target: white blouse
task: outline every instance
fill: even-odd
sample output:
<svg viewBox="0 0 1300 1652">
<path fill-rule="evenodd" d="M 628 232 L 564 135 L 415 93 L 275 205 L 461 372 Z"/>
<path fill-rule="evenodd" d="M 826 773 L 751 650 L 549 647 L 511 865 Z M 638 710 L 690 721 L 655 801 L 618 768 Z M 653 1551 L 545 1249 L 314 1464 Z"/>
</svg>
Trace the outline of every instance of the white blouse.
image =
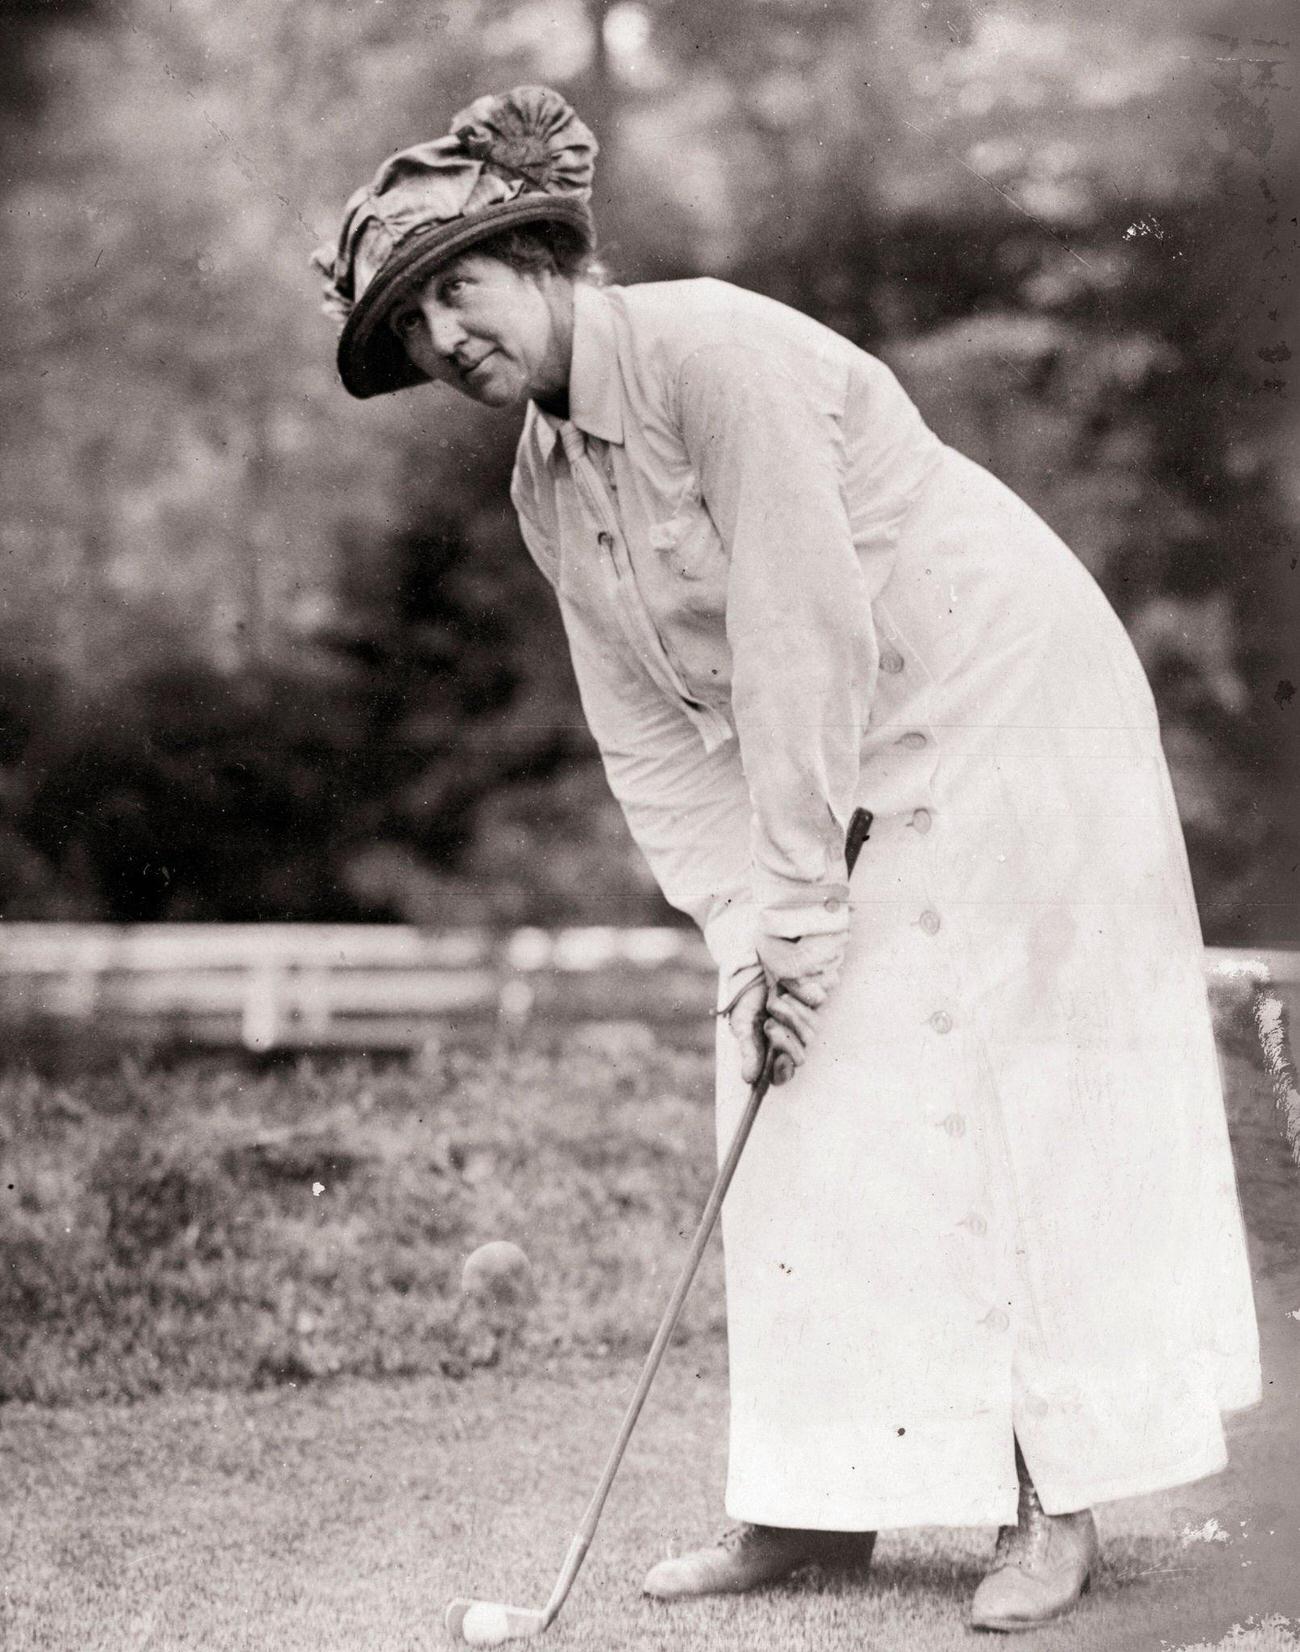
<svg viewBox="0 0 1300 1652">
<path fill-rule="evenodd" d="M 586 715 L 629 825 L 669 901 L 698 921 L 724 974 L 752 961 L 755 930 L 786 937 L 848 928 L 844 843 L 881 656 L 870 605 L 888 576 L 900 523 L 944 450 L 885 365 L 794 310 L 714 279 L 622 288 L 577 287 L 569 422 L 530 407 L 518 451 L 512 496 L 530 552 L 557 591 Z"/>
</svg>

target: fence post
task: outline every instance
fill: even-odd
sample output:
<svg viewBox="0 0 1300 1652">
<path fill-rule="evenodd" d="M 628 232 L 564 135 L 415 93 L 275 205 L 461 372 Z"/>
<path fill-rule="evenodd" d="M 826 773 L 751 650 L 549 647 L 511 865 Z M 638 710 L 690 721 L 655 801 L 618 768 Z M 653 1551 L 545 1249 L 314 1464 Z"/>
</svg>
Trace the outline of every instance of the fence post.
<svg viewBox="0 0 1300 1652">
<path fill-rule="evenodd" d="M 279 1041 L 283 1018 L 282 992 L 283 970 L 277 962 L 260 962 L 249 972 L 242 1014 L 241 1035 L 245 1047 L 251 1051 L 262 1053 L 275 1048 Z"/>
</svg>

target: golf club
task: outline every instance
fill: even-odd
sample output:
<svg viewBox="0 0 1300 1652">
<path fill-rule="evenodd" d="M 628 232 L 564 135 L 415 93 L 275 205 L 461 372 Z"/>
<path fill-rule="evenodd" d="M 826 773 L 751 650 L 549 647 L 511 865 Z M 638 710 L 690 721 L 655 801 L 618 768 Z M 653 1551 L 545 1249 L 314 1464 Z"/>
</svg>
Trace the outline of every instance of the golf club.
<svg viewBox="0 0 1300 1652">
<path fill-rule="evenodd" d="M 571 1544 L 547 1605 L 539 1609 L 464 1598 L 453 1599 L 446 1608 L 445 1624 L 452 1637 L 472 1645 L 492 1645 L 545 1633 L 558 1615 L 582 1565 L 628 1443 L 673 1332 L 760 1107 L 772 1083 L 777 1051 L 770 1046 L 762 1071 L 750 1091 L 748 1102 L 716 1177 L 678 1279 L 647 1356 L 634 1393 L 597 1486 Z M 850 874 L 873 821 L 870 811 L 857 808 L 851 818 L 846 837 L 846 861 Z"/>
</svg>

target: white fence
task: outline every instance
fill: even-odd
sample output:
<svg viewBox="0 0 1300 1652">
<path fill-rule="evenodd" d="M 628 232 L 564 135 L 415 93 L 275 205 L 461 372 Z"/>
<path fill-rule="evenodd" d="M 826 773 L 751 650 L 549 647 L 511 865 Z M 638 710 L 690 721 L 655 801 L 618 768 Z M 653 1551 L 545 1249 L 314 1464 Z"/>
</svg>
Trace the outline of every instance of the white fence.
<svg viewBox="0 0 1300 1652">
<path fill-rule="evenodd" d="M 553 1013 L 594 1017 L 696 1015 L 711 1007 L 710 961 L 698 935 L 679 929 L 521 929 L 499 935 L 485 930 L 426 931 L 397 925 L 153 925 L 131 926 L 0 923 L 0 1018 L 12 1025 L 37 1021 L 97 1023 L 116 1032 L 213 1046 L 398 1049 L 418 1046 L 447 1021 L 498 1016 L 519 1023 L 531 1015 Z"/>
<path fill-rule="evenodd" d="M 0 923 L 0 1018 L 9 1023 L 99 1023 L 114 1033 L 263 1051 L 279 1048 L 399 1049 L 419 1046 L 447 1022 L 496 1016 L 517 1024 L 533 1016 L 699 1018 L 712 1007 L 711 965 L 698 935 L 682 929 L 522 929 L 501 935 L 482 930 L 426 931 L 395 925 L 162 925 L 130 926 Z M 1300 983 L 1300 952 L 1207 950 L 1208 974 L 1292 988 Z"/>
</svg>

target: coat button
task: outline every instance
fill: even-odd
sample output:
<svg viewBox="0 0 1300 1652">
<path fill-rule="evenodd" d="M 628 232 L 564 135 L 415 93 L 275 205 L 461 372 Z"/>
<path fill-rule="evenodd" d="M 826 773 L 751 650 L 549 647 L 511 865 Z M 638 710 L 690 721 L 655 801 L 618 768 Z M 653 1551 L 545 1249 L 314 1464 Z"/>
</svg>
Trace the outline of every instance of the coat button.
<svg viewBox="0 0 1300 1652">
<path fill-rule="evenodd" d="M 932 936 L 937 934 L 941 927 L 941 920 L 938 914 L 931 910 L 926 910 L 920 915 L 919 924 L 925 934 Z"/>
<path fill-rule="evenodd" d="M 966 1122 L 963 1116 L 959 1113 L 954 1112 L 945 1117 L 941 1122 L 944 1129 L 953 1139 L 960 1139 L 966 1133 Z"/>
<path fill-rule="evenodd" d="M 927 743 L 927 736 L 920 730 L 910 730 L 900 736 L 897 743 L 908 749 L 917 750 L 924 748 Z"/>
<path fill-rule="evenodd" d="M 971 1234 L 976 1237 L 984 1237 L 987 1232 L 987 1221 L 977 1212 L 973 1212 L 963 1219 L 962 1225 L 966 1227 Z"/>
<path fill-rule="evenodd" d="M 939 1034 L 946 1034 L 952 1030 L 954 1024 L 952 1018 L 947 1012 L 941 1010 L 936 1012 L 929 1018 L 932 1028 Z"/>
<path fill-rule="evenodd" d="M 982 1322 L 990 1329 L 997 1332 L 1004 1332 L 1009 1328 L 1010 1322 L 1009 1317 L 1001 1308 L 990 1310 Z"/>
<path fill-rule="evenodd" d="M 902 655 L 894 650 L 890 649 L 881 653 L 880 666 L 883 671 L 892 675 L 901 673 L 904 668 L 904 660 Z"/>
<path fill-rule="evenodd" d="M 843 907 L 843 901 L 836 897 L 832 896 L 826 898 L 823 903 L 824 909 L 829 913 L 838 913 Z"/>
<path fill-rule="evenodd" d="M 923 835 L 931 829 L 932 815 L 928 809 L 922 807 L 914 810 L 909 823 L 916 830 Z"/>
</svg>

